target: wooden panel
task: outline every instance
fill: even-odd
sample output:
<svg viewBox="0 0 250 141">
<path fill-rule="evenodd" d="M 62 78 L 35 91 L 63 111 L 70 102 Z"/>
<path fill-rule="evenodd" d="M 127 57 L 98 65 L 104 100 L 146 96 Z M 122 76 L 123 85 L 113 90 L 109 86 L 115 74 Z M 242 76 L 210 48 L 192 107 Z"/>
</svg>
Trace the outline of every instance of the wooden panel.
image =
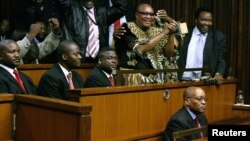
<svg viewBox="0 0 250 141">
<path fill-rule="evenodd" d="M 233 108 L 233 112 L 235 115 L 239 115 L 241 117 L 249 117 L 250 115 L 250 106 L 248 105 L 249 106 L 238 105 L 234 105 Z"/>
<path fill-rule="evenodd" d="M 13 122 L 13 115 L 12 117 L 13 106 L 12 104 L 14 99 L 14 95 L 10 94 L 0 94 L 0 139 L 1 141 L 6 140 L 12 140 L 13 138 L 12 139 Z"/>
<path fill-rule="evenodd" d="M 16 95 L 17 108 L 16 131 L 16 140 L 25 141 L 31 140 L 34 141 L 90 141 L 90 117 L 89 115 L 91 110 L 91 106 L 85 106 L 76 102 L 72 102 L 61 100 L 29 95 L 29 96 L 20 95 Z"/>
<path fill-rule="evenodd" d="M 160 135 L 164 130 L 168 120 L 177 110 L 181 108 L 183 102 L 182 97 L 184 89 L 188 86 L 201 86 L 206 92 L 209 100 L 206 112 L 209 122 L 215 121 L 232 116 L 232 107 L 235 98 L 236 84 L 235 79 L 230 81 L 227 81 L 223 84 L 218 86 L 216 85 L 209 85 L 203 82 L 199 82 L 191 83 L 193 82 L 176 83 L 156 84 L 141 86 L 124 86 L 109 88 L 90 88 L 75 90 L 70 90 L 73 95 L 78 93 L 80 94 L 79 101 L 83 104 L 89 104 L 93 106 L 93 112 L 91 113 L 92 121 L 91 130 L 92 128 L 91 141 L 106 140 L 130 140 L 149 139 L 157 134 Z M 165 101 L 163 97 L 163 90 L 168 89 L 170 93 L 170 98 Z M 219 113 L 217 109 L 221 109 Z"/>
<path fill-rule="evenodd" d="M 27 64 L 23 65 L 20 65 L 18 68 L 27 75 L 32 78 L 33 81 L 35 85 L 39 85 L 38 84 L 42 75 L 51 68 L 54 64 Z M 79 68 L 73 69 L 77 72 L 85 79 L 86 79 L 86 78 L 89 74 L 89 72 L 93 69 L 94 65 L 95 64 L 82 64 Z"/>
</svg>

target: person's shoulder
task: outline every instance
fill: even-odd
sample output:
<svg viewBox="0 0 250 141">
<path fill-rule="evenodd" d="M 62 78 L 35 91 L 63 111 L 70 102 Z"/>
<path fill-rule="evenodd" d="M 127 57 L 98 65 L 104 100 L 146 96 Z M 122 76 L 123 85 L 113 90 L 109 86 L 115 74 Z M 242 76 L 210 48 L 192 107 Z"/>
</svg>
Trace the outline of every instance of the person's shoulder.
<svg viewBox="0 0 250 141">
<path fill-rule="evenodd" d="M 82 77 L 77 71 L 72 71 L 74 70 L 71 71 L 73 76 L 75 75 L 75 76 L 83 78 Z"/>
<path fill-rule="evenodd" d="M 215 33 L 215 36 L 220 37 L 226 37 L 225 33 L 218 29 L 212 28 L 211 31 L 214 35 Z"/>
<path fill-rule="evenodd" d="M 99 74 L 102 70 L 98 67 L 94 67 L 91 71 L 89 75 L 89 76 L 93 77 L 94 76 L 100 75 Z"/>
<path fill-rule="evenodd" d="M 205 114 L 201 114 L 200 113 L 199 118 L 207 120 L 207 118 Z"/>
<path fill-rule="evenodd" d="M 100 13 L 105 12 L 109 9 L 103 6 L 98 5 L 100 6 L 95 6 L 95 12 L 96 10 L 99 14 Z M 104 14 L 105 13 L 103 13 L 103 14 Z"/>
<path fill-rule="evenodd" d="M 44 73 L 42 77 L 48 77 L 49 76 L 53 78 L 53 77 L 57 77 L 60 73 L 61 75 L 60 70 L 60 68 L 58 64 L 56 64 L 53 66 L 48 70 Z"/>
</svg>

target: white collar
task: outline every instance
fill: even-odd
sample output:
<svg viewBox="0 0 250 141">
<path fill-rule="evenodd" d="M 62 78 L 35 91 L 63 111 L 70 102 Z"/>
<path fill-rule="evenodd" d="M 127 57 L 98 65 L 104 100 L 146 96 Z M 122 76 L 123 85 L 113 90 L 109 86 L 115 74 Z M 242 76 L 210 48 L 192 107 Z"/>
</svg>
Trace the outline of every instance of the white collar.
<svg viewBox="0 0 250 141">
<path fill-rule="evenodd" d="M 1 67 L 11 74 L 15 79 L 15 75 L 13 73 L 14 71 L 15 70 L 2 64 L 0 64 L 0 68 Z M 15 69 L 16 69 L 16 68 L 15 67 Z"/>
<path fill-rule="evenodd" d="M 66 78 L 67 79 L 68 72 L 69 73 L 71 72 L 69 71 L 65 68 L 59 63 L 58 63 Z"/>
</svg>

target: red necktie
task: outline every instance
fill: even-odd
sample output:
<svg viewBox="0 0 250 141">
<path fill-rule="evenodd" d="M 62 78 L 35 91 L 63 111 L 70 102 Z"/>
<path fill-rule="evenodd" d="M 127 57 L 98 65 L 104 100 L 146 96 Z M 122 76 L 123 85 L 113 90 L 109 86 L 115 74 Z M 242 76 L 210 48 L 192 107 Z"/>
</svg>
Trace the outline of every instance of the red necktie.
<svg viewBox="0 0 250 141">
<path fill-rule="evenodd" d="M 120 19 L 116 21 L 115 20 L 114 27 L 114 31 L 120 27 Z"/>
<path fill-rule="evenodd" d="M 72 73 L 70 71 L 67 76 L 68 80 L 69 89 L 74 89 L 74 85 L 72 79 Z"/>
<path fill-rule="evenodd" d="M 23 83 L 21 79 L 17 70 L 15 68 L 13 72 L 13 73 L 15 76 L 16 80 L 25 93 L 27 93 Z"/>
<path fill-rule="evenodd" d="M 109 80 L 112 86 L 115 86 L 115 84 L 114 80 L 112 76 L 109 76 Z"/>
<path fill-rule="evenodd" d="M 197 128 L 201 127 L 201 126 L 197 117 L 193 120 L 195 120 L 196 126 Z M 204 137 L 203 132 L 200 132 L 200 137 L 203 138 Z"/>
</svg>

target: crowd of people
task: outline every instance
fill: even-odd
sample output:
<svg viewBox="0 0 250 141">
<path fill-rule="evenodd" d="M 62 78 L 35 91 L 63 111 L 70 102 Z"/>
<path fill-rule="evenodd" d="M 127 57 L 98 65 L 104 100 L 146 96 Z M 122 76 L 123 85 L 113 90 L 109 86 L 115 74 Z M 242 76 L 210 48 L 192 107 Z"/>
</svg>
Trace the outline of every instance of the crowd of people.
<svg viewBox="0 0 250 141">
<path fill-rule="evenodd" d="M 127 0 L 112 0 L 104 4 L 103 1 L 87 0 L 71 1 L 73 0 L 54 0 L 53 6 L 57 6 L 56 17 L 46 15 L 30 24 L 29 29 L 17 28 L 10 34 L 10 25 L 7 19 L 1 20 L 0 24 L 0 93 L 28 94 L 36 94 L 49 97 L 67 100 L 69 99 L 68 89 L 91 87 L 110 87 L 115 86 L 113 71 L 119 69 L 123 70 L 152 69 L 170 69 L 201 68 L 208 67 L 211 71 L 211 76 L 218 80 L 222 80 L 225 73 L 226 65 L 226 36 L 221 32 L 217 30 L 213 27 L 213 14 L 211 10 L 205 7 L 197 9 L 194 15 L 195 19 L 195 25 L 189 29 L 189 33 L 183 38 L 178 38 L 178 23 L 167 14 L 166 10 L 162 10 L 155 11 L 151 5 L 144 3 L 140 4 L 135 8 L 131 8 Z M 172 132 L 195 127 L 195 125 L 192 121 L 198 117 L 200 121 L 200 126 L 207 125 L 207 120 L 203 115 L 206 104 L 206 96 L 203 89 L 196 87 L 188 87 L 183 94 L 184 106 L 172 117 L 167 126 L 165 134 L 166 140 L 172 138 Z M 198 78 L 204 75 L 204 71 L 200 70 L 196 71 L 168 72 L 125 74 L 121 84 L 128 85 L 139 85 L 143 84 L 172 82 L 192 80 L 194 78 Z M 53 59 L 47 59 L 56 64 L 42 76 L 38 86 L 35 86 L 30 78 L 17 69 L 20 64 L 37 64 L 41 62 L 46 62 L 46 57 L 52 55 Z M 76 72 L 72 70 L 78 67 L 83 63 L 95 63 L 96 65 L 87 78 L 83 78 Z M 118 28 L 114 28 L 118 22 L 120 24 Z M 195 134 L 192 139 L 199 138 Z"/>
</svg>

